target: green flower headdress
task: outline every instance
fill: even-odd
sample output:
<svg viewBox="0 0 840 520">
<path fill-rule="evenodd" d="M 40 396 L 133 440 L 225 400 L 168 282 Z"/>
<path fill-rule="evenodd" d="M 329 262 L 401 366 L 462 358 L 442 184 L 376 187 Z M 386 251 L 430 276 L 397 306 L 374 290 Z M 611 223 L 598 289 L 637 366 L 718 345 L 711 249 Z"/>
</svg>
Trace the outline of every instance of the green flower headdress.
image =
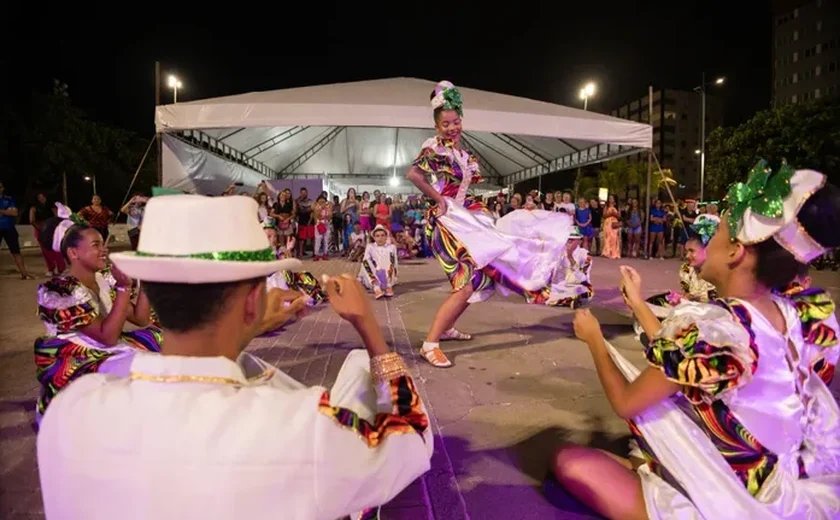
<svg viewBox="0 0 840 520">
<path fill-rule="evenodd" d="M 825 185 L 826 177 L 821 173 L 811 170 L 795 170 L 785 162 L 775 171 L 769 167 L 766 161 L 762 160 L 751 170 L 747 183 L 736 183 L 729 190 L 725 199 L 729 205 L 727 212 L 729 230 L 731 239 L 747 245 L 760 243 L 772 237 L 777 243 L 789 252 L 801 263 L 807 263 L 823 254 L 827 250 L 808 234 L 804 227 L 798 222 L 798 214 L 803 206 L 811 196 Z"/>
<path fill-rule="evenodd" d="M 440 81 L 435 88 L 435 95 L 430 102 L 433 109 L 441 108 L 445 110 L 453 110 L 457 112 L 459 116 L 463 117 L 463 103 L 460 92 L 450 81 Z"/>
<path fill-rule="evenodd" d="M 748 208 L 754 214 L 773 219 L 779 219 L 783 216 L 784 201 L 791 193 L 791 181 L 794 171 L 786 162 L 774 173 L 767 163 L 762 158 L 751 171 L 746 183 L 739 182 L 732 185 L 728 191 L 725 199 L 729 204 L 728 224 L 731 238 L 736 238 L 743 224 L 743 218 Z"/>
<path fill-rule="evenodd" d="M 704 247 L 706 246 L 717 231 L 720 222 L 718 218 L 713 218 L 709 215 L 704 214 L 698 216 L 693 224 L 691 224 L 690 228 L 699 238 Z"/>
</svg>

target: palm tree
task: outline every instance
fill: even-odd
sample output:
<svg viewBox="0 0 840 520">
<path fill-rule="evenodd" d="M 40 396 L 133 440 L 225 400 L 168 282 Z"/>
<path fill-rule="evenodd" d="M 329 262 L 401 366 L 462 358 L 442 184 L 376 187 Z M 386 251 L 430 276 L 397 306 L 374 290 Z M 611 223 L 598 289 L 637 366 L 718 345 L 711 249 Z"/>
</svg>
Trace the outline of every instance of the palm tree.
<svg viewBox="0 0 840 520">
<path fill-rule="evenodd" d="M 626 198 L 629 191 L 631 176 L 636 177 L 631 172 L 631 167 L 625 158 L 621 158 L 605 163 L 603 168 L 599 173 L 598 178 L 598 182 L 601 187 L 607 188 L 610 194 L 616 194 L 623 192 Z"/>
</svg>

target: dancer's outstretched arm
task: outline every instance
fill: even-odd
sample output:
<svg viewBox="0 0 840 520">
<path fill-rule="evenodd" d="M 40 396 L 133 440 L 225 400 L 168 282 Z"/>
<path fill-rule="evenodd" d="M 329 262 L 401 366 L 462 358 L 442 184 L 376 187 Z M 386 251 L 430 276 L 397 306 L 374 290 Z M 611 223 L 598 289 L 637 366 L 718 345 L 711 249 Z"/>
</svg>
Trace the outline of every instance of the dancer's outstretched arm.
<svg viewBox="0 0 840 520">
<path fill-rule="evenodd" d="M 620 284 L 623 296 L 626 303 L 643 329 L 645 333 L 649 338 L 654 338 L 661 328 L 661 323 L 648 306 L 640 294 L 641 279 L 637 271 L 631 267 L 627 266 L 621 266 L 620 269 L 622 279 Z"/>
<path fill-rule="evenodd" d="M 574 327 L 576 336 L 585 342 L 590 349 L 599 379 L 612 408 L 620 418 L 629 419 L 641 413 L 651 406 L 680 391 L 680 386 L 666 378 L 663 372 L 654 367 L 648 367 L 632 382 L 628 382 L 610 355 L 598 321 L 587 308 L 575 312 Z"/>
<path fill-rule="evenodd" d="M 428 182 L 423 171 L 416 167 L 411 167 L 405 177 L 416 186 L 422 193 L 436 202 L 441 209 L 437 216 L 442 216 L 446 210 L 443 198 Z"/>
</svg>

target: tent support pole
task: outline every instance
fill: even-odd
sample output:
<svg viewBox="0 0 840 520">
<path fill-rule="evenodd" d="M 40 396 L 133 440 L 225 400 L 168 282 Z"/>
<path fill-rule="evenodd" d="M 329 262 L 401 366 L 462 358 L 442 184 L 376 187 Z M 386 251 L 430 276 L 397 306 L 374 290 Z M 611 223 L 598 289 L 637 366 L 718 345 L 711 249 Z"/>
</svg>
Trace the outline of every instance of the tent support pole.
<svg viewBox="0 0 840 520">
<path fill-rule="evenodd" d="M 650 241 L 650 227 L 651 193 L 652 160 L 652 153 L 649 149 L 648 156 L 646 200 L 646 212 L 647 218 L 642 220 L 648 224 L 645 227 L 645 244 L 646 252 L 650 253 L 648 257 L 654 254 Z M 649 91 L 648 108 L 649 116 L 648 121 L 652 121 L 653 101 L 653 87 L 649 85 Z"/>
<path fill-rule="evenodd" d="M 159 186 L 163 186 L 162 158 L 162 134 L 157 131 L 155 140 L 157 145 L 156 170 L 157 176 L 157 183 Z M 160 62 L 155 60 L 155 104 L 156 110 L 160 105 L 161 98 L 160 91 L 160 86 L 161 82 L 160 73 Z"/>
</svg>

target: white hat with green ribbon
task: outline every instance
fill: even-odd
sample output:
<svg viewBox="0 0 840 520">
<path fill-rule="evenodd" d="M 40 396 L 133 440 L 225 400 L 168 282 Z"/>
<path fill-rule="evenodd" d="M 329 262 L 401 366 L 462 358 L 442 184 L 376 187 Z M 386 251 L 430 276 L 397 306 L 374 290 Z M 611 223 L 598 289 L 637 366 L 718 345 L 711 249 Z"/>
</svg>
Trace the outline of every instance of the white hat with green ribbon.
<svg viewBox="0 0 840 520">
<path fill-rule="evenodd" d="M 259 221 L 257 201 L 249 197 L 206 197 L 198 195 L 173 195 L 151 198 L 146 206 L 143 225 L 136 252 L 113 253 L 109 256 L 116 266 L 129 277 L 148 282 L 197 284 L 231 282 L 265 277 L 278 271 L 300 269 L 302 263 L 294 258 L 277 260 Z"/>
</svg>

